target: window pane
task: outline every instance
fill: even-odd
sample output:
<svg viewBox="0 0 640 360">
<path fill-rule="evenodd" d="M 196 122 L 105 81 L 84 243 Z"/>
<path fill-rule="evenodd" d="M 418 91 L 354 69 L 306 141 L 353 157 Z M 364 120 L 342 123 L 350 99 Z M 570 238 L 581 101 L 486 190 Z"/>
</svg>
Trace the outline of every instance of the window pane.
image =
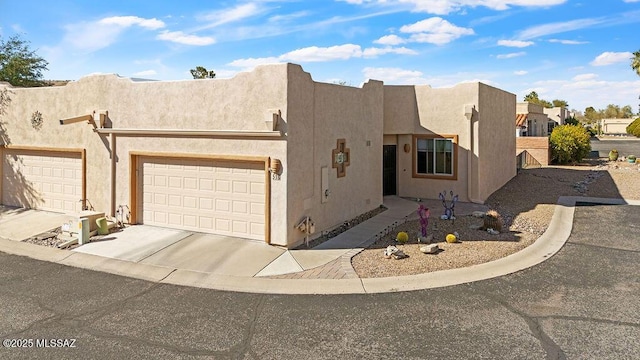
<svg viewBox="0 0 640 360">
<path fill-rule="evenodd" d="M 436 174 L 441 174 L 446 173 L 446 168 L 445 153 L 443 152 L 437 152 L 436 155 Z"/>
<path fill-rule="evenodd" d="M 420 150 L 426 150 L 427 148 L 427 139 L 418 139 L 417 142 L 417 149 Z"/>
<path fill-rule="evenodd" d="M 417 173 L 423 174 L 427 173 L 427 153 L 424 151 L 418 151 L 417 154 Z"/>
<path fill-rule="evenodd" d="M 427 157 L 427 171 L 429 174 L 433 174 L 434 172 L 434 154 L 436 154 L 432 151 L 429 151 Z"/>
</svg>

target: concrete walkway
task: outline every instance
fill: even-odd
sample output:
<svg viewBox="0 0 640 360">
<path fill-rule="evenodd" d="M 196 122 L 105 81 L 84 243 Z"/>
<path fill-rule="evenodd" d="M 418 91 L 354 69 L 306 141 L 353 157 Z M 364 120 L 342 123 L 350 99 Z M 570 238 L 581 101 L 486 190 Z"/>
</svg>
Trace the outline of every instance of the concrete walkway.
<svg viewBox="0 0 640 360">
<path fill-rule="evenodd" d="M 402 223 L 416 218 L 417 202 L 395 197 L 385 197 L 384 202 L 389 209 L 310 250 L 288 250 L 253 241 L 240 241 L 221 236 L 137 225 L 126 228 L 122 232 L 113 233 L 98 241 L 87 244 L 70 251 L 57 249 L 16 241 L 16 237 L 5 237 L 5 230 L 15 229 L 18 223 L 18 215 L 1 213 L 0 225 L 12 221 L 13 226 L 0 226 L 0 251 L 73 266 L 159 282 L 224 290 L 265 293 L 298 294 L 374 293 L 423 289 L 460 284 L 504 275 L 533 266 L 549 258 L 561 248 L 571 232 L 575 202 L 640 205 L 640 201 L 578 197 L 563 197 L 559 199 L 553 218 L 547 230 L 535 243 L 519 252 L 499 260 L 466 268 L 408 276 L 384 278 L 359 278 L 351 266 L 350 259 L 364 248 Z M 456 205 L 456 214 L 463 215 L 476 210 L 487 210 L 483 205 L 460 203 Z M 440 216 L 443 208 L 438 200 L 421 202 L 431 210 L 432 216 Z M 23 224 L 29 224 L 40 216 L 23 213 L 22 218 Z"/>
</svg>

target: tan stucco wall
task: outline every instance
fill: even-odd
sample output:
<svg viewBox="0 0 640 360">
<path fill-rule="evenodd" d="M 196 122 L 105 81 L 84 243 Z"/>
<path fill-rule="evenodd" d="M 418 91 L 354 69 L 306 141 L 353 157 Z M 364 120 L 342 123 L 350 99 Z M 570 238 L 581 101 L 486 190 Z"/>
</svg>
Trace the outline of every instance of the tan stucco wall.
<svg viewBox="0 0 640 360">
<path fill-rule="evenodd" d="M 621 119 L 612 118 L 608 119 L 601 119 L 602 132 L 605 134 L 626 134 L 626 127 L 632 123 L 636 119 Z"/>
<path fill-rule="evenodd" d="M 473 193 L 474 197 L 483 202 L 494 192 L 505 184 L 516 175 L 516 159 L 514 155 L 516 146 L 514 114 L 516 98 L 514 94 L 480 83 L 479 88 L 478 120 L 477 122 L 479 131 L 477 136 L 478 150 L 473 152 L 478 159 L 478 169 L 473 171 L 472 174 L 478 174 L 475 182 L 470 178 L 471 183 L 477 184 L 478 191 Z"/>
<path fill-rule="evenodd" d="M 297 65 L 290 64 L 287 120 L 288 155 L 289 167 L 297 169 L 288 173 L 288 200 L 287 204 L 289 225 L 293 226 L 307 215 L 316 223 L 316 233 L 313 237 L 345 221 L 382 205 L 382 129 L 383 123 L 382 82 L 370 81 L 359 88 L 316 82 Z M 346 169 L 346 176 L 338 178 L 336 169 L 332 168 L 332 150 L 336 148 L 337 139 L 346 139 L 346 146 L 350 151 L 350 164 Z M 326 203 L 322 202 L 321 167 L 328 167 L 330 194 Z M 299 244 L 304 240 L 304 234 L 296 230 L 287 237 L 290 244 Z"/>
<path fill-rule="evenodd" d="M 458 195 L 462 201 L 468 201 L 467 174 L 468 170 L 467 165 L 470 140 L 469 135 L 469 123 L 464 116 L 465 104 L 477 104 L 477 84 L 462 84 L 452 88 L 436 89 L 426 86 L 384 86 L 385 123 L 384 130 L 386 135 L 397 135 L 398 155 L 398 196 L 438 199 L 439 192 L 452 190 Z M 413 178 L 412 173 L 413 134 L 427 134 L 458 135 L 458 157 L 457 180 Z M 407 154 L 403 150 L 405 144 L 410 144 L 411 150 Z"/>
<path fill-rule="evenodd" d="M 110 138 L 94 133 L 91 125 L 84 122 L 61 126 L 57 120 L 90 113 L 94 110 L 108 110 L 113 128 L 225 130 L 268 130 L 265 124 L 269 109 L 281 109 L 286 118 L 287 100 L 287 65 L 262 66 L 250 73 L 242 73 L 231 79 L 195 80 L 160 82 L 133 82 L 129 79 L 110 75 L 88 76 L 62 87 L 12 89 L 12 102 L 2 120 L 7 144 L 21 146 L 85 148 L 87 155 L 87 198 L 97 211 L 110 212 Z M 235 156 L 262 156 L 280 159 L 287 170 L 286 142 L 282 137 L 274 140 L 202 138 L 131 137 L 117 136 L 116 204 L 129 204 L 129 151 L 138 151 Z M 287 177 L 271 181 L 271 243 L 286 245 L 286 203 Z M 43 113 L 44 123 L 41 130 L 35 131 L 28 121 L 35 110 Z"/>
<path fill-rule="evenodd" d="M 515 95 L 480 83 L 463 83 L 450 88 L 435 89 L 428 86 L 384 86 L 385 143 L 393 141 L 391 135 L 397 136 L 398 154 L 398 195 L 403 196 L 437 199 L 442 191 L 452 191 L 459 196 L 461 201 L 483 202 L 491 194 L 515 175 L 515 126 L 514 122 L 515 106 Z M 412 141 L 414 134 L 458 135 L 458 145 L 457 180 L 412 178 L 412 154 L 415 150 Z M 404 144 L 410 144 L 412 148 L 408 154 L 403 151 Z M 464 114 L 474 108 L 471 121 Z"/>
<path fill-rule="evenodd" d="M 548 122 L 549 118 L 546 113 L 545 115 L 544 108 L 542 105 L 525 102 L 521 102 L 516 104 L 516 114 L 528 114 L 527 117 L 530 122 L 531 126 L 527 130 L 527 136 L 548 136 Z"/>
</svg>

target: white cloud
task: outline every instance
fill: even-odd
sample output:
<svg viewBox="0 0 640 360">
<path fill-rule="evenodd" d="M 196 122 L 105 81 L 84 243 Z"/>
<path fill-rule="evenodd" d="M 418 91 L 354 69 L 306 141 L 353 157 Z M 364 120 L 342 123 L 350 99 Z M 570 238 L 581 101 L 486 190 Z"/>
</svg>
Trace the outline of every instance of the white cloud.
<svg viewBox="0 0 640 360">
<path fill-rule="evenodd" d="M 572 78 L 573 81 L 583 81 L 592 80 L 597 78 L 597 75 L 592 73 L 587 73 L 589 74 L 583 74 L 577 75 Z"/>
<path fill-rule="evenodd" d="M 584 41 L 569 40 L 555 39 L 550 39 L 549 42 L 552 43 L 558 43 L 568 45 L 576 45 L 587 44 L 590 42 Z"/>
<path fill-rule="evenodd" d="M 526 52 L 516 52 L 518 53 L 513 53 L 497 55 L 496 58 L 499 59 L 508 59 L 512 58 L 519 57 L 526 55 Z"/>
<path fill-rule="evenodd" d="M 107 25 L 116 25 L 125 28 L 130 26 L 137 25 L 144 28 L 154 30 L 165 27 L 165 23 L 162 21 L 155 18 L 147 19 L 142 18 L 135 16 L 115 16 L 102 19 L 97 23 Z"/>
<path fill-rule="evenodd" d="M 515 70 L 514 75 L 521 76 L 528 74 L 528 71 L 524 70 L 518 70 L 520 71 L 516 71 Z"/>
<path fill-rule="evenodd" d="M 180 31 L 174 31 L 172 32 L 168 31 L 164 31 L 157 35 L 157 39 L 162 40 L 173 42 L 186 45 L 200 46 L 204 46 L 213 44 L 217 41 L 213 37 L 192 35 L 186 34 Z"/>
<path fill-rule="evenodd" d="M 360 45 L 350 44 L 344 44 L 328 47 L 320 47 L 314 46 L 297 49 L 275 57 L 239 59 L 227 64 L 236 67 L 251 68 L 258 65 L 288 62 L 323 62 L 341 60 L 347 60 L 351 58 L 369 58 L 391 53 L 406 55 L 414 55 L 418 53 L 405 47 L 367 48 L 363 50 Z"/>
<path fill-rule="evenodd" d="M 392 48 L 394 47 L 377 48 L 373 47 L 371 48 L 367 48 L 362 52 L 363 57 L 376 57 L 382 55 L 393 53 L 393 54 L 408 55 L 415 55 L 419 54 L 415 51 L 404 47 Z"/>
<path fill-rule="evenodd" d="M 248 70 L 260 65 L 280 63 L 285 62 L 276 57 L 266 57 L 262 58 L 254 58 L 238 59 L 233 61 L 228 64 L 230 66 L 244 68 Z"/>
<path fill-rule="evenodd" d="M 97 21 L 89 22 L 83 22 L 66 25 L 65 30 L 62 47 L 68 47 L 89 52 L 95 51 L 109 46 L 115 42 L 120 34 L 130 27 L 135 26 L 150 30 L 155 30 L 166 26 L 163 22 L 154 18 L 148 19 L 132 16 L 115 16 L 101 19 Z"/>
<path fill-rule="evenodd" d="M 408 5 L 412 7 L 413 11 L 418 12 L 422 12 L 439 15 L 445 15 L 453 12 L 462 10 L 467 7 L 476 7 L 483 6 L 495 10 L 506 10 L 513 6 L 530 7 L 548 7 L 565 3 L 568 0 L 339 0 L 352 4 L 360 5 L 367 4 L 372 4 L 384 6 L 404 6 Z"/>
<path fill-rule="evenodd" d="M 530 46 L 534 44 L 534 42 L 530 41 L 510 40 L 499 40 L 497 45 L 508 47 L 513 47 L 522 48 Z"/>
<path fill-rule="evenodd" d="M 320 47 L 314 46 L 298 49 L 285 54 L 279 57 L 282 59 L 305 62 L 319 62 L 337 60 L 345 60 L 354 57 L 362 57 L 362 51 L 360 45 L 348 44 L 328 47 Z"/>
<path fill-rule="evenodd" d="M 469 28 L 458 27 L 439 17 L 434 17 L 414 23 L 410 25 L 401 26 L 400 31 L 404 33 L 408 33 L 412 34 L 409 40 L 422 43 L 430 43 L 438 45 L 445 44 L 465 35 L 471 35 L 475 34 L 473 30 Z"/>
<path fill-rule="evenodd" d="M 310 12 L 306 11 L 301 11 L 297 12 L 283 15 L 275 15 L 269 18 L 268 21 L 274 23 L 290 22 L 297 19 L 308 16 Z"/>
<path fill-rule="evenodd" d="M 634 55 L 630 52 L 604 52 L 596 57 L 589 65 L 596 66 L 605 66 L 617 63 L 624 62 L 630 62 L 630 60 Z"/>
<path fill-rule="evenodd" d="M 210 23 L 198 29 L 199 30 L 216 27 L 225 24 L 239 21 L 263 13 L 265 10 L 259 6 L 257 2 L 252 3 L 251 2 L 239 5 L 234 7 L 208 13 L 198 18 L 202 20 Z"/>
<path fill-rule="evenodd" d="M 386 35 L 374 41 L 374 43 L 375 43 L 383 45 L 397 45 L 401 44 L 406 43 L 406 40 L 396 35 Z"/>
<path fill-rule="evenodd" d="M 152 76 L 157 74 L 158 73 L 154 70 L 143 70 L 145 71 L 141 71 L 131 74 L 134 76 Z"/>
<path fill-rule="evenodd" d="M 419 84 L 424 84 L 425 80 L 423 77 L 423 73 L 419 71 L 396 68 L 374 67 L 367 67 L 363 69 L 363 74 L 366 79 L 372 79 L 384 81 L 385 83 L 402 84 L 410 85 Z"/>
<path fill-rule="evenodd" d="M 518 38 L 525 40 L 532 39 L 544 36 L 577 30 L 594 26 L 605 22 L 601 19 L 580 19 L 576 20 L 566 21 L 561 22 L 545 24 L 531 27 L 520 32 Z"/>
</svg>

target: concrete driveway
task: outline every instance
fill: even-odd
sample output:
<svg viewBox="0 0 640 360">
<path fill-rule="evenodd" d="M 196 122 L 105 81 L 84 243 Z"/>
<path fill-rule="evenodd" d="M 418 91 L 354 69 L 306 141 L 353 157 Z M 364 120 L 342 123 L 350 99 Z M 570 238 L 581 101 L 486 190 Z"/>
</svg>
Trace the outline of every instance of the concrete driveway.
<svg viewBox="0 0 640 360">
<path fill-rule="evenodd" d="M 11 240 L 21 241 L 45 232 L 60 226 L 64 223 L 71 221 L 75 222 L 72 217 L 66 214 L 43 211 L 33 209 L 15 208 L 0 205 L 0 237 Z"/>
</svg>

